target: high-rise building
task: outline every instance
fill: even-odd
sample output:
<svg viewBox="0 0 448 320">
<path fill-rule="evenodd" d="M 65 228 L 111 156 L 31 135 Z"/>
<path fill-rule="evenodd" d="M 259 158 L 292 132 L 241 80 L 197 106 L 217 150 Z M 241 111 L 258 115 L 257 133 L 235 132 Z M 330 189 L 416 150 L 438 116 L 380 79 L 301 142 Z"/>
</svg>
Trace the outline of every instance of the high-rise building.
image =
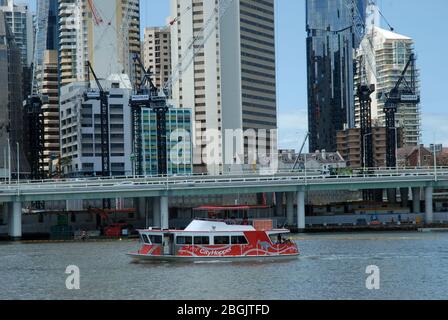
<svg viewBox="0 0 448 320">
<path fill-rule="evenodd" d="M 33 23 L 33 15 L 28 5 L 24 4 L 15 4 L 13 0 L 4 0 L 0 5 L 0 11 L 4 12 L 6 22 L 8 25 L 14 36 L 15 42 L 20 50 L 21 60 L 24 67 L 30 67 L 33 61 L 34 34 Z"/>
<path fill-rule="evenodd" d="M 369 48 L 372 52 L 369 53 L 373 60 L 367 69 L 367 76 L 372 84 L 376 84 L 376 91 L 372 96 L 372 120 L 375 125 L 380 126 L 386 126 L 385 114 L 383 110 L 385 105 L 386 97 L 395 86 L 405 67 L 410 58 L 411 54 L 415 54 L 414 49 L 414 41 L 410 38 L 391 31 L 375 26 L 369 31 L 365 40 L 373 44 L 362 46 L 359 54 L 365 56 L 364 48 Z M 402 103 L 398 105 L 396 116 L 396 127 L 401 128 L 402 136 L 401 140 L 404 147 L 418 146 L 421 138 L 421 111 L 419 105 Z M 356 108 L 356 121 L 359 126 L 360 120 L 360 113 L 359 106 L 357 103 Z M 417 89 L 419 85 L 419 72 L 414 73 Z M 412 70 L 408 70 L 406 77 L 410 80 Z M 371 68 L 376 68 L 376 73 L 371 72 Z M 358 76 L 355 81 L 360 81 Z"/>
<path fill-rule="evenodd" d="M 102 152 L 101 108 L 99 100 L 85 100 L 85 94 L 87 90 L 85 82 L 68 84 L 61 88 L 60 108 L 61 120 L 61 166 L 64 175 L 73 176 L 102 176 Z M 129 101 L 132 88 L 130 80 L 122 75 L 112 75 L 106 80 L 101 81 L 102 86 L 109 92 L 108 100 L 109 106 L 109 150 L 111 175 L 120 176 L 132 174 L 132 167 L 131 158 L 132 148 L 131 111 L 129 107 Z M 97 84 L 93 80 L 91 85 L 94 89 Z"/>
<path fill-rule="evenodd" d="M 167 150 L 167 173 L 170 175 L 187 175 L 193 173 L 192 154 L 191 131 L 191 110 L 186 108 L 170 108 L 166 116 L 166 126 L 167 132 L 166 136 Z M 158 175 L 159 171 L 158 162 L 159 164 L 157 133 L 157 116 L 156 112 L 148 108 L 142 108 L 142 138 L 143 162 L 143 175 Z"/>
<path fill-rule="evenodd" d="M 79 81 L 86 81 L 88 77 L 86 65 L 87 60 L 91 62 L 99 78 L 106 78 L 112 74 L 128 74 L 132 81 L 139 76 L 139 72 L 133 65 L 133 54 L 140 54 L 140 33 L 139 0 L 59 0 L 59 43 L 60 77 L 61 85 Z"/>
<path fill-rule="evenodd" d="M 45 50 L 58 50 L 58 0 L 37 0 L 37 9 L 35 25 L 36 25 L 36 35 L 35 48 L 34 65 L 40 65 L 43 63 Z"/>
<path fill-rule="evenodd" d="M 23 140 L 23 113 L 22 109 L 23 103 L 22 76 L 21 49 L 15 42 L 14 35 L 10 28 L 5 14 L 0 9 L 0 103 L 0 166 L 4 175 L 14 174 L 18 172 L 25 173 L 29 171 L 29 167 L 25 156 Z M 11 172 L 9 172 L 9 164 L 11 167 Z"/>
<path fill-rule="evenodd" d="M 59 99 L 58 76 L 58 0 L 38 0 L 35 26 L 36 31 L 33 64 L 33 75 L 32 84 L 33 94 L 38 95 L 42 103 L 43 123 L 43 135 L 37 135 L 45 140 L 37 144 L 33 141 L 37 138 L 36 132 L 28 131 L 26 137 L 29 146 L 29 154 L 30 162 L 35 163 L 30 159 L 39 159 L 44 174 L 51 171 L 51 164 L 53 160 L 59 158 L 60 153 L 59 134 Z M 43 145 L 43 150 L 34 146 Z M 33 110 L 29 105 L 26 110 Z M 33 100 L 29 98 L 28 103 L 32 103 Z M 34 121 L 33 118 L 27 121 Z"/>
<path fill-rule="evenodd" d="M 310 140 L 310 151 L 320 150 L 337 151 L 336 136 L 337 131 L 355 127 L 354 84 L 355 65 L 354 60 L 354 51 L 359 45 L 355 32 L 353 15 L 348 5 L 349 0 L 306 0 L 308 88 L 308 109 Z M 351 0 L 355 2 L 356 14 L 364 20 L 366 19 L 367 0 Z"/>
<path fill-rule="evenodd" d="M 45 50 L 42 62 L 37 66 L 35 75 L 36 77 L 36 81 L 39 85 L 37 93 L 46 99 L 43 99 L 42 110 L 44 119 L 43 121 L 44 141 L 43 160 L 45 172 L 50 172 L 52 160 L 57 159 L 60 154 L 60 142 L 59 135 L 60 131 L 59 122 L 59 99 L 58 76 L 58 50 Z M 35 139 L 37 137 L 31 137 Z"/>
<path fill-rule="evenodd" d="M 156 27 L 149 28 L 146 28 L 144 32 L 143 53 L 143 63 L 146 69 L 150 68 L 153 75 L 153 81 L 155 86 L 161 89 L 168 80 L 171 74 L 171 34 L 169 29 Z"/>
<path fill-rule="evenodd" d="M 224 143 L 227 130 L 244 130 L 252 129 L 258 133 L 261 128 L 275 133 L 277 126 L 275 43 L 274 0 L 253 1 L 249 0 L 171 0 L 171 15 L 178 18 L 171 28 L 172 65 L 174 69 L 182 61 L 180 78 L 172 84 L 174 106 L 193 108 L 193 136 L 195 148 L 195 165 L 199 162 L 208 164 L 195 168 L 196 171 L 204 170 L 214 174 L 223 170 L 222 165 L 232 163 L 237 155 L 241 161 L 251 161 L 247 152 L 250 143 L 239 142 L 245 147 L 243 153 L 238 155 Z M 268 131 L 267 149 L 276 148 L 276 138 L 269 139 Z M 206 151 L 207 144 L 214 144 L 214 152 Z M 208 131 L 208 140 L 200 138 Z M 199 45 L 202 39 L 206 42 L 203 46 Z"/>
<path fill-rule="evenodd" d="M 362 151 L 364 149 L 362 145 L 367 141 L 362 141 L 361 134 L 361 130 L 358 128 L 353 128 L 351 129 L 343 130 L 337 132 L 337 150 L 347 162 L 347 165 L 352 168 L 361 168 L 366 161 L 362 158 L 365 156 Z M 373 152 L 374 163 L 374 167 L 386 167 L 386 127 L 376 127 L 372 129 L 372 142 L 374 153 Z"/>
</svg>

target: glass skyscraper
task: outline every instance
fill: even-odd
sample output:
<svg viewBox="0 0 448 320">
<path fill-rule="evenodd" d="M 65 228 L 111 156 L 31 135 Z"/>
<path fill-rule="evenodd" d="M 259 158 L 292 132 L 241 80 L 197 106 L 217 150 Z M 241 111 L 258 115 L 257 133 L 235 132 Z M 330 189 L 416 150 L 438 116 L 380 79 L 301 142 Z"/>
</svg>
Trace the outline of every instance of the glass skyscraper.
<svg viewBox="0 0 448 320">
<path fill-rule="evenodd" d="M 167 134 L 166 138 L 167 146 L 167 169 L 169 175 L 179 174 L 180 175 L 188 175 L 193 173 L 193 149 L 191 137 L 192 127 L 192 113 L 191 109 L 185 108 L 170 108 L 166 116 L 166 124 Z M 143 165 L 144 175 L 157 175 L 159 171 L 158 162 L 159 156 L 159 151 L 157 139 L 157 115 L 154 110 L 147 108 L 142 108 L 142 129 L 143 155 L 144 163 Z"/>
<path fill-rule="evenodd" d="M 36 23 L 37 27 L 36 36 L 36 55 L 37 61 L 34 62 L 41 66 L 43 61 L 44 51 L 47 50 L 57 50 L 58 46 L 58 30 L 57 26 L 58 12 L 58 0 L 38 0 L 37 5 L 37 19 Z"/>
<path fill-rule="evenodd" d="M 354 99 L 354 76 L 356 66 L 354 60 L 354 49 L 358 47 L 359 43 L 355 36 L 355 31 L 353 27 L 353 14 L 346 4 L 351 0 L 306 0 L 307 34 L 308 99 L 308 109 L 310 140 L 310 153 L 320 149 L 332 152 L 337 150 L 336 137 L 336 132 L 347 127 L 351 128 L 355 126 Z M 367 7 L 367 0 L 355 0 L 359 13 L 364 21 Z"/>
</svg>

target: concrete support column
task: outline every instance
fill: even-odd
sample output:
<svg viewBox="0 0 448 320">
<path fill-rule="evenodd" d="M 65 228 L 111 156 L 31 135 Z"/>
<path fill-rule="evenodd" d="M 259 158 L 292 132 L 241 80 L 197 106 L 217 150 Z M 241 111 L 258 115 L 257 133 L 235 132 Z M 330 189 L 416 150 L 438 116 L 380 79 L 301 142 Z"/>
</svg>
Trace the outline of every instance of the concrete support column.
<svg viewBox="0 0 448 320">
<path fill-rule="evenodd" d="M 404 208 L 408 207 L 409 197 L 409 188 L 401 188 L 400 191 L 401 202 L 401 206 Z"/>
<path fill-rule="evenodd" d="M 145 198 L 145 208 L 144 212 L 145 220 L 145 227 L 147 228 L 151 226 L 150 212 L 152 212 L 153 204 L 152 198 Z"/>
<path fill-rule="evenodd" d="M 413 212 L 414 214 L 418 214 L 421 213 L 421 189 L 419 188 L 412 188 L 412 192 L 413 208 Z"/>
<path fill-rule="evenodd" d="M 299 231 L 299 232 L 305 230 L 306 223 L 305 222 L 305 192 L 300 190 L 297 194 L 297 224 Z"/>
<path fill-rule="evenodd" d="M 167 196 L 164 196 L 160 197 L 160 203 L 161 223 L 161 228 L 164 229 L 168 229 L 169 227 L 169 200 Z"/>
<path fill-rule="evenodd" d="M 276 204 L 275 209 L 275 216 L 278 217 L 282 217 L 283 215 L 283 193 L 275 193 Z"/>
<path fill-rule="evenodd" d="M 288 226 L 292 226 L 294 223 L 294 193 L 290 192 L 286 193 L 286 204 L 287 220 L 287 224 Z"/>
<path fill-rule="evenodd" d="M 11 203 L 8 205 L 9 211 L 9 230 L 8 234 L 11 239 L 14 240 L 20 240 L 22 236 L 22 203 L 20 202 L 13 202 L 15 203 Z"/>
<path fill-rule="evenodd" d="M 158 197 L 154 198 L 153 199 L 152 208 L 153 216 L 153 220 L 152 226 L 158 228 L 162 227 L 161 226 L 161 221 L 160 202 L 160 198 Z"/>
<path fill-rule="evenodd" d="M 3 224 L 6 224 L 8 221 L 8 213 L 9 215 L 8 207 L 8 203 L 3 203 L 2 206 L 2 218 Z"/>
<path fill-rule="evenodd" d="M 433 187 L 427 187 L 425 190 L 425 220 L 426 224 L 432 224 L 434 220 L 433 203 Z"/>
<path fill-rule="evenodd" d="M 397 201 L 397 190 L 395 189 L 387 189 L 387 194 L 388 202 L 391 204 L 395 204 Z"/>
</svg>

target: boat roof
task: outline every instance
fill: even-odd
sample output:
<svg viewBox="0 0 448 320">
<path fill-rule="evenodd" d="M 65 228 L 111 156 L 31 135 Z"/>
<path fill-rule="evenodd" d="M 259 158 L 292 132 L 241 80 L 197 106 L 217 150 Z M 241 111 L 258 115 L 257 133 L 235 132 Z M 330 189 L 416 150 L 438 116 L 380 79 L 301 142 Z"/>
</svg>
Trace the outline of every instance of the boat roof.
<svg viewBox="0 0 448 320">
<path fill-rule="evenodd" d="M 250 225 L 230 225 L 224 222 L 218 221 L 193 220 L 184 231 L 191 232 L 236 232 L 253 231 L 257 231 L 254 227 Z"/>
</svg>

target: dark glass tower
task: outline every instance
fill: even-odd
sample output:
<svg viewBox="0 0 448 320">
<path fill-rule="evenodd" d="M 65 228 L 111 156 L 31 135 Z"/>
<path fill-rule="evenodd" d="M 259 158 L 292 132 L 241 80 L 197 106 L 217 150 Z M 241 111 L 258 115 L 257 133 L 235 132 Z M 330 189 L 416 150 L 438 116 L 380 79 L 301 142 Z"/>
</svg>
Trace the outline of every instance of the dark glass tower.
<svg viewBox="0 0 448 320">
<path fill-rule="evenodd" d="M 58 0 L 38 0 L 37 5 L 37 16 L 36 49 L 35 47 L 37 61 L 35 61 L 38 65 L 42 65 L 43 56 L 45 50 L 57 50 L 58 46 L 58 30 L 57 26 L 58 12 Z"/>
<path fill-rule="evenodd" d="M 335 152 L 337 148 L 336 141 L 336 132 L 347 127 L 355 127 L 354 86 L 354 76 L 356 67 L 354 61 L 354 50 L 359 44 L 356 39 L 353 27 L 353 15 L 347 7 L 347 0 L 306 0 L 307 32 L 308 105 L 309 128 L 310 134 L 310 153 L 319 150 L 325 150 L 331 152 Z M 364 22 L 367 5 L 367 0 L 355 0 Z"/>
</svg>

